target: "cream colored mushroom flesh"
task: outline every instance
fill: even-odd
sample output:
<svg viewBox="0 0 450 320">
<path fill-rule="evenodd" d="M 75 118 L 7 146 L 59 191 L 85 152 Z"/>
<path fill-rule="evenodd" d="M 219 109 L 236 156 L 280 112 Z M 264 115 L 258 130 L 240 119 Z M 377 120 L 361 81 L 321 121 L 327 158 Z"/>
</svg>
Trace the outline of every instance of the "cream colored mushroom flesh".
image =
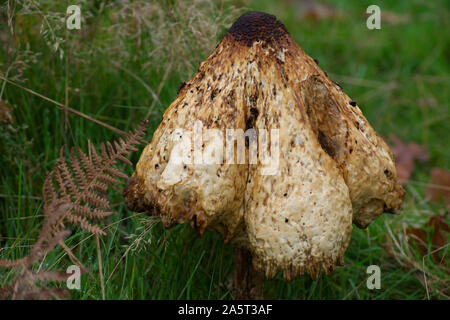
<svg viewBox="0 0 450 320">
<path fill-rule="evenodd" d="M 125 187 L 124 196 L 129 209 L 159 216 L 166 227 L 189 221 L 201 234 L 206 230 L 218 230 L 226 241 L 251 252 L 254 267 L 271 279 L 280 268 L 288 281 L 305 272 L 316 278 L 321 267 L 329 274 L 337 263 L 343 265 L 343 256 L 349 242 L 353 223 L 363 229 L 384 212 L 400 211 L 405 192 L 398 183 L 393 157 L 387 145 L 366 120 L 357 104 L 344 93 L 295 42 L 275 16 L 259 12 L 249 12 L 239 17 L 215 49 L 200 66 L 198 72 L 180 88 L 178 95 L 165 112 L 162 121 L 142 153 L 133 175 Z M 245 151 L 239 160 L 239 143 L 245 139 Z M 263 163 L 261 155 L 266 151 L 268 162 Z"/>
</svg>

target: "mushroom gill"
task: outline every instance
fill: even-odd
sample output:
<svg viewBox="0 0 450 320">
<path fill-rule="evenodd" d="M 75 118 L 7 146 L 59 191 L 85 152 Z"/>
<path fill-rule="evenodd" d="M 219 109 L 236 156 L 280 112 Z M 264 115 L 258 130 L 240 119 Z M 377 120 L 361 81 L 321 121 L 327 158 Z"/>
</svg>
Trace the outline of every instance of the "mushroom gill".
<svg viewBox="0 0 450 320">
<path fill-rule="evenodd" d="M 198 71 L 180 90 L 176 99 L 168 108 L 150 143 L 144 149 L 133 175 L 124 189 L 125 202 L 130 210 L 141 211 L 161 217 L 165 227 L 188 221 L 202 234 L 207 229 L 220 231 L 226 240 L 251 252 L 254 267 L 270 278 L 281 268 L 287 281 L 307 271 L 315 279 L 321 267 L 329 274 L 335 265 L 343 263 L 343 256 L 349 242 L 353 223 L 363 228 L 384 212 L 399 211 L 405 192 L 398 183 L 393 157 L 387 145 L 369 124 L 356 104 L 318 67 L 317 63 L 298 46 L 275 16 L 259 12 L 248 12 L 237 19 L 217 47 L 200 66 Z M 245 133 L 245 155 L 235 161 L 215 161 L 235 154 L 238 158 L 239 138 L 228 140 L 230 133 L 227 129 Z M 256 153 L 261 156 L 264 144 L 260 141 L 267 142 L 267 152 L 276 158 L 275 167 L 251 157 Z"/>
</svg>

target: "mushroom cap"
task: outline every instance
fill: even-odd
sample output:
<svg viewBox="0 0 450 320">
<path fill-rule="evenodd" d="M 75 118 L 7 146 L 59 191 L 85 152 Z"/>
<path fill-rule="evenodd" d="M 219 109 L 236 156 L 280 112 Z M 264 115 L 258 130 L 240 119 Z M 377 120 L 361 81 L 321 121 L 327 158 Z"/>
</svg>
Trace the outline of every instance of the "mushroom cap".
<svg viewBox="0 0 450 320">
<path fill-rule="evenodd" d="M 369 124 L 358 107 L 318 66 L 295 42 L 275 16 L 259 12 L 248 12 L 237 19 L 217 47 L 200 66 L 198 71 L 179 91 L 177 98 L 168 108 L 150 143 L 144 149 L 134 172 L 124 190 L 125 202 L 130 209 L 160 216 L 166 227 L 188 221 L 202 234 L 206 229 L 216 230 L 223 234 L 225 240 L 251 251 L 255 268 L 270 278 L 281 268 L 287 281 L 307 271 L 315 279 L 321 267 L 329 274 L 336 263 L 343 264 L 343 256 L 349 242 L 353 223 L 363 228 L 385 211 L 399 210 L 405 193 L 398 182 L 393 158 L 388 146 Z M 267 150 L 276 161 L 265 163 L 261 161 L 252 162 L 251 154 L 254 146 L 250 137 L 246 144 L 245 160 L 238 163 L 197 161 L 208 156 L 226 155 L 235 149 L 234 144 L 227 150 L 227 129 L 241 130 L 247 133 L 255 133 L 266 142 Z M 263 143 L 258 145 L 258 155 L 261 155 Z M 206 128 L 210 134 L 204 137 Z"/>
</svg>

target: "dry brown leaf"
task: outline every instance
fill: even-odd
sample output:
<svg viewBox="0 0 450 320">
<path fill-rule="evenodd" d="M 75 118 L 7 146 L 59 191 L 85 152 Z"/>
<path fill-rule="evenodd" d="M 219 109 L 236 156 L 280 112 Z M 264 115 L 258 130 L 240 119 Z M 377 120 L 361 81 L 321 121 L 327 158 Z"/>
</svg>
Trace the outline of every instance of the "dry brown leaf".
<svg viewBox="0 0 450 320">
<path fill-rule="evenodd" d="M 436 168 L 431 169 L 431 182 L 427 186 L 425 192 L 428 197 L 433 201 L 439 201 L 444 199 L 447 207 L 450 207 L 450 171 L 442 169 Z"/>
<path fill-rule="evenodd" d="M 328 4 L 319 3 L 313 0 L 304 0 L 300 2 L 302 3 L 300 13 L 300 18 L 305 19 L 310 19 L 315 21 L 326 20 L 336 19 L 339 15 L 335 7 Z"/>
<path fill-rule="evenodd" d="M 409 239 L 409 243 L 412 245 L 416 244 L 421 254 L 426 254 L 427 250 L 427 245 L 428 239 L 427 241 L 428 234 L 427 230 L 426 230 L 422 228 L 410 228 L 406 229 L 406 231 L 407 236 L 408 235 Z"/>
<path fill-rule="evenodd" d="M 428 160 L 429 156 L 424 146 L 419 145 L 415 143 L 405 143 L 397 137 L 392 135 L 389 139 L 394 143 L 391 146 L 391 150 L 395 158 L 397 173 L 400 182 L 403 184 L 407 183 L 410 178 L 415 167 L 415 160 L 418 160 L 420 162 L 424 162 Z"/>
<path fill-rule="evenodd" d="M 422 228 L 407 228 L 406 233 L 409 237 L 409 243 L 417 245 L 420 252 L 424 255 L 428 252 L 428 240 L 431 236 L 432 243 L 431 250 L 432 251 L 436 250 L 444 246 L 448 243 L 448 234 L 450 231 L 450 227 L 446 222 L 444 216 L 437 214 L 430 218 L 426 225 Z M 439 251 L 435 251 L 432 255 L 435 262 L 439 263 L 443 263 L 443 259 L 441 259 Z"/>
<path fill-rule="evenodd" d="M 446 222 L 443 215 L 438 214 L 433 216 L 429 219 L 427 226 L 428 225 L 434 228 L 433 241 L 432 240 L 433 249 L 435 249 L 439 248 L 443 246 L 448 242 L 448 238 L 445 233 L 446 232 L 450 232 L 450 228 L 448 224 Z"/>
</svg>

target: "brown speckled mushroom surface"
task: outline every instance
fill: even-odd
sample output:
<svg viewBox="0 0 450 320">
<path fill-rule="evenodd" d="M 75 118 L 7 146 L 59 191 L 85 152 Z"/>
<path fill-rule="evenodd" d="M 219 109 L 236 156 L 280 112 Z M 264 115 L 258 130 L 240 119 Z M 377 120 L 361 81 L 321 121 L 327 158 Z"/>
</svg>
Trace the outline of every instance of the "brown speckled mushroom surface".
<svg viewBox="0 0 450 320">
<path fill-rule="evenodd" d="M 281 268 L 287 281 L 307 271 L 315 279 L 321 266 L 328 274 L 336 265 L 343 263 L 343 256 L 349 242 L 353 223 L 363 228 L 384 212 L 393 212 L 401 208 L 404 191 L 398 183 L 392 154 L 384 141 L 373 129 L 363 115 L 357 104 L 344 93 L 295 42 L 275 16 L 259 12 L 250 12 L 241 16 L 233 25 L 216 48 L 200 66 L 198 72 L 181 88 L 175 100 L 168 108 L 150 143 L 144 149 L 136 168 L 124 191 L 125 201 L 130 209 L 160 216 L 166 227 L 189 221 L 201 233 L 208 229 L 220 231 L 226 240 L 251 252 L 254 267 L 271 278 Z M 185 164 L 172 160 L 178 155 L 189 153 L 193 148 L 183 142 L 183 135 L 192 132 L 199 120 L 205 129 L 232 129 L 279 130 L 279 161 L 276 174 L 263 174 L 264 167 L 262 163 L 251 164 L 247 161 L 241 164 Z M 214 149 L 220 140 L 208 139 L 201 144 L 202 151 Z"/>
</svg>

